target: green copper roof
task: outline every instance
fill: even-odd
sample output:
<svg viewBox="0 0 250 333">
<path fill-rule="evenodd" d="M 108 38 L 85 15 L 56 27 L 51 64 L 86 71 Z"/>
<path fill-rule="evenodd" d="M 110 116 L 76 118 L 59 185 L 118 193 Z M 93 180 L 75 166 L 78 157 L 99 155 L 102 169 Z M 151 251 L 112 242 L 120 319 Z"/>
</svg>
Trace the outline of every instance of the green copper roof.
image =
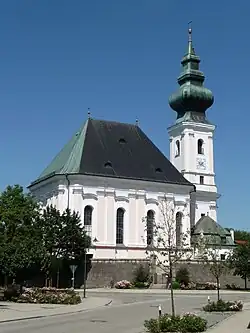
<svg viewBox="0 0 250 333">
<path fill-rule="evenodd" d="M 188 121 L 194 121 L 194 118 L 192 116 L 193 113 L 197 114 L 198 113 L 203 116 L 199 118 L 196 117 L 199 122 L 206 123 L 208 122 L 206 118 L 205 112 L 208 108 L 212 106 L 214 99 L 212 92 L 208 89 L 203 86 L 205 78 L 204 74 L 199 70 L 200 59 L 195 53 L 195 51 L 192 45 L 192 40 L 191 35 L 192 31 L 189 28 L 189 32 L 188 53 L 184 57 L 181 62 L 183 69 L 182 73 L 178 78 L 178 82 L 180 86 L 179 90 L 170 96 L 169 100 L 169 104 L 172 109 L 177 112 L 177 119 Z M 187 119 L 183 119 L 186 113 L 192 114 Z"/>
<path fill-rule="evenodd" d="M 79 172 L 82 154 L 88 122 L 88 119 L 83 126 L 79 130 L 56 156 L 44 171 L 40 175 L 37 180 L 46 178 L 54 174 L 58 174 L 75 173 Z"/>
<path fill-rule="evenodd" d="M 198 237 L 199 237 L 203 234 L 206 244 L 212 245 L 225 246 L 234 246 L 234 242 L 231 236 L 231 233 L 213 220 L 210 216 L 205 216 L 200 218 L 194 227 L 194 228 L 192 232 L 192 242 L 194 243 L 196 242 Z"/>
</svg>

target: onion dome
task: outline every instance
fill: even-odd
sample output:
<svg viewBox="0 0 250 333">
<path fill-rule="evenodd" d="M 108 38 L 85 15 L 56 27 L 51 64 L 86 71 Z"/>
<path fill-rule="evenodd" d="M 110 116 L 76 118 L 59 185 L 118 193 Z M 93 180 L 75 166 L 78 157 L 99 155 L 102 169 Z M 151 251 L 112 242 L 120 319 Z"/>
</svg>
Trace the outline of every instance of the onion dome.
<svg viewBox="0 0 250 333">
<path fill-rule="evenodd" d="M 200 58 L 196 54 L 192 44 L 192 29 L 189 27 L 188 52 L 183 58 L 181 62 L 183 70 L 181 74 L 178 78 L 178 83 L 180 86 L 179 90 L 170 96 L 169 100 L 169 104 L 172 109 L 177 112 L 177 119 L 183 118 L 186 120 L 191 120 L 195 121 L 202 122 L 206 121 L 206 115 L 205 113 L 208 108 L 212 106 L 214 99 L 212 92 L 208 89 L 203 86 L 205 78 L 204 74 L 199 70 Z"/>
</svg>

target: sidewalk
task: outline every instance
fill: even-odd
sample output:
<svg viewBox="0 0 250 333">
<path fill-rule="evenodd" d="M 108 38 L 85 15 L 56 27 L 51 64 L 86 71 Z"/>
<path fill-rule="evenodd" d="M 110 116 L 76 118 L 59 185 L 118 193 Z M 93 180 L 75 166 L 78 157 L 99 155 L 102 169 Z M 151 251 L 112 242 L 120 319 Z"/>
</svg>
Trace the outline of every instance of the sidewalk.
<svg viewBox="0 0 250 333">
<path fill-rule="evenodd" d="M 109 305 L 113 301 L 109 298 L 99 297 L 89 297 L 82 300 L 82 303 L 77 305 L 68 305 L 46 304 L 38 304 L 18 303 L 4 302 L 0 302 L 0 323 L 4 322 L 20 320 L 45 317 L 52 316 L 75 313 L 80 312 L 91 310 Z"/>
<path fill-rule="evenodd" d="M 250 321 L 250 310 L 248 306 L 248 309 L 244 310 L 243 311 L 233 315 L 230 317 L 224 320 L 218 324 L 214 327 L 205 332 L 209 333 L 245 333 L 249 332 L 249 328 L 248 330 L 247 327 Z"/>
<path fill-rule="evenodd" d="M 95 293 L 125 293 L 144 294 L 170 294 L 170 290 L 168 289 L 126 289 L 106 288 L 92 288 L 94 289 L 89 289 L 85 292 L 88 294 Z M 217 290 L 174 290 L 174 294 L 176 295 L 181 294 L 208 294 L 210 295 L 217 294 Z M 222 295 L 233 294 L 249 294 L 249 298 L 250 296 L 250 292 L 246 291 L 220 290 L 220 294 Z M 83 293 L 83 289 L 79 289 L 75 291 L 77 291 L 81 293 Z"/>
</svg>

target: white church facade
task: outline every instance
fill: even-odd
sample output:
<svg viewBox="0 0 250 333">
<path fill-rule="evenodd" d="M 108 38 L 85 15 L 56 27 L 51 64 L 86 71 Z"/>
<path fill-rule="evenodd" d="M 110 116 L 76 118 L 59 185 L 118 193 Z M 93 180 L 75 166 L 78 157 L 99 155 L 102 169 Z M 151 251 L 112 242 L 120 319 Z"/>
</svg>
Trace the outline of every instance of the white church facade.
<svg viewBox="0 0 250 333">
<path fill-rule="evenodd" d="M 169 105 L 177 114 L 176 122 L 168 129 L 170 144 L 170 159 L 164 156 L 137 124 L 127 124 L 111 121 L 93 119 L 89 117 L 84 124 L 43 172 L 28 188 L 43 206 L 52 205 L 62 211 L 68 208 L 79 212 L 84 226 L 92 241 L 93 246 L 89 251 L 95 260 L 142 260 L 146 258 L 146 248 L 149 242 L 149 232 L 142 220 L 159 219 L 159 202 L 164 198 L 174 198 L 176 210 L 176 238 L 180 230 L 184 233 L 191 230 L 196 234 L 200 232 L 222 238 L 224 246 L 222 256 L 234 246 L 233 234 L 217 225 L 217 201 L 219 197 L 215 181 L 213 140 L 215 127 L 207 118 L 206 111 L 213 103 L 213 93 L 202 85 L 205 78 L 199 67 L 200 60 L 193 49 L 190 30 L 189 33 L 188 51 L 182 60 L 183 71 L 178 79 L 179 87 L 178 91 L 170 97 Z"/>
</svg>

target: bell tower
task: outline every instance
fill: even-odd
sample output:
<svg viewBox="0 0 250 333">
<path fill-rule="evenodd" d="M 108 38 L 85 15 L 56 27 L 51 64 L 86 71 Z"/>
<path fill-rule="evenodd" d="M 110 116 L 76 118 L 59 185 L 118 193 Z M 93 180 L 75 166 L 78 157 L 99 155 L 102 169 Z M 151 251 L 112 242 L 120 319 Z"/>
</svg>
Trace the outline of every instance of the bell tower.
<svg viewBox="0 0 250 333">
<path fill-rule="evenodd" d="M 196 186 L 196 222 L 203 214 L 208 215 L 216 221 L 217 220 L 216 207 L 216 202 L 218 198 L 217 188 L 215 183 L 214 160 L 213 142 L 215 126 L 208 119 L 206 113 L 207 109 L 213 105 L 214 99 L 212 92 L 204 86 L 205 76 L 200 70 L 200 58 L 196 54 L 193 46 L 192 35 L 191 26 L 188 31 L 188 49 L 186 54 L 181 61 L 182 71 L 178 79 L 179 89 L 169 97 L 169 105 L 176 113 L 176 120 L 174 124 L 168 128 L 170 140 L 170 161 L 184 176 L 188 180 Z"/>
</svg>

